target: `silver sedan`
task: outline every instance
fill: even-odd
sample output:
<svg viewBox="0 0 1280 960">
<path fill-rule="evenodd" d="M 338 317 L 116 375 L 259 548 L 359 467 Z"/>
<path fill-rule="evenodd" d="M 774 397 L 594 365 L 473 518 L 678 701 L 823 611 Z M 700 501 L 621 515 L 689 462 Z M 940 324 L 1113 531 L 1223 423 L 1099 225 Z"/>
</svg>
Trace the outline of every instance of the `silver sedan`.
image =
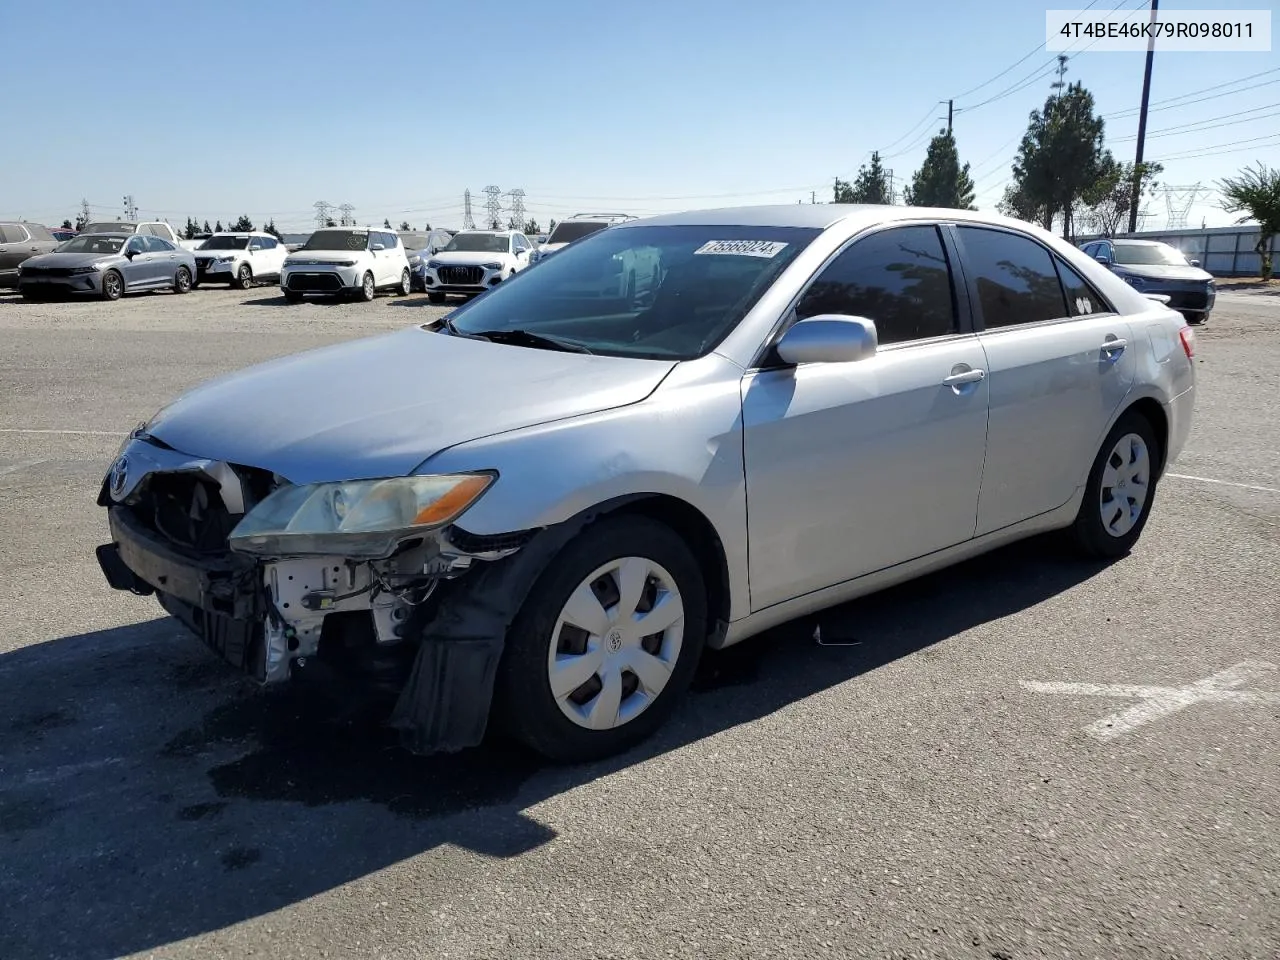
<svg viewBox="0 0 1280 960">
<path fill-rule="evenodd" d="M 140 234 L 114 233 L 95 233 L 80 235 L 62 244 L 54 252 L 30 258 L 22 263 L 19 270 L 18 287 L 25 299 L 57 294 L 85 294 L 99 296 L 107 300 L 117 300 L 126 293 L 168 289 L 183 295 L 191 290 L 196 268 L 194 254 L 162 238 Z"/>
<path fill-rule="evenodd" d="M 435 322 L 299 355 L 214 381 L 174 401 L 134 432 L 107 473 L 100 494 L 111 536 L 97 551 L 106 580 L 118 589 L 151 594 L 226 659 L 269 685 L 325 668 L 394 687 L 388 718 L 412 751 L 455 750 L 478 742 L 492 722 L 551 758 L 574 761 L 621 752 L 650 734 L 674 711 L 704 649 L 726 647 L 778 624 L 1048 530 L 1068 530 L 1086 555 L 1118 558 L 1134 547 L 1154 506 L 1158 481 L 1187 439 L 1194 396 L 1194 336 L 1179 314 L 1137 292 L 1079 250 L 1035 226 L 974 212 L 874 206 L 793 205 L 680 214 L 626 223 L 586 238 Z"/>
</svg>

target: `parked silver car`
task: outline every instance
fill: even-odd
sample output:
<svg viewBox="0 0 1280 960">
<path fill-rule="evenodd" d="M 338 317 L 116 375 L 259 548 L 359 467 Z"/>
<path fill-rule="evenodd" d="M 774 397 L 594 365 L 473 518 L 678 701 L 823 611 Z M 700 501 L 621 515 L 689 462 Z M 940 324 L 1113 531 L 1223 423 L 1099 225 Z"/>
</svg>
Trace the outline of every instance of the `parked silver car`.
<svg viewBox="0 0 1280 960">
<path fill-rule="evenodd" d="M 97 553 L 110 585 L 157 597 L 225 658 L 272 684 L 322 668 L 393 681 L 398 694 L 388 717 L 414 751 L 451 750 L 477 743 L 492 720 L 553 759 L 578 760 L 622 751 L 653 731 L 674 709 L 704 647 L 724 647 L 778 624 L 1041 532 L 1067 528 L 1087 554 L 1120 557 L 1134 545 L 1147 521 L 1161 474 L 1182 449 L 1192 417 L 1194 336 L 1178 313 L 1139 294 L 1070 244 L 1025 223 L 972 212 L 905 207 L 793 205 L 690 213 L 629 222 L 584 239 L 432 323 L 286 358 L 213 381 L 172 402 L 132 434 L 109 469 L 99 496 L 112 533 Z M 618 270 L 656 273 L 656 287 L 642 295 Z"/>
<path fill-rule="evenodd" d="M 107 300 L 117 300 L 126 293 L 166 289 L 182 294 L 190 292 L 195 271 L 195 259 L 192 253 L 160 237 L 141 234 L 111 233 L 85 233 L 59 246 L 55 252 L 30 258 L 20 265 L 18 287 L 25 299 L 59 293 L 92 294 Z"/>
<path fill-rule="evenodd" d="M 27 222 L 0 222 L 0 287 L 13 287 L 17 285 L 19 265 L 32 257 L 55 251 L 60 242 L 50 230 L 43 225 Z"/>
</svg>

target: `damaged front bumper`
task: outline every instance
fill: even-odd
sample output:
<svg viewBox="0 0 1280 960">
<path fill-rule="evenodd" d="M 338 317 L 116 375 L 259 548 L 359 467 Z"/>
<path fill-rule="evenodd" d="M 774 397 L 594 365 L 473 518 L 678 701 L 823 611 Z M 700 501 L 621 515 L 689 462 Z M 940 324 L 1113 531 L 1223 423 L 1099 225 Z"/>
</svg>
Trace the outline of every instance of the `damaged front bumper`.
<svg viewBox="0 0 1280 960">
<path fill-rule="evenodd" d="M 266 685 L 284 683 L 312 661 L 324 662 L 334 652 L 360 648 L 360 658 L 402 663 L 392 720 L 414 752 L 458 749 L 478 743 L 484 734 L 493 679 L 508 627 L 539 567 L 517 556 L 539 535 L 534 531 L 497 537 L 476 537 L 453 526 L 415 533 L 387 560 L 356 560 L 341 556 L 257 558 L 229 550 L 224 540 L 202 549 L 173 541 L 148 497 L 153 486 L 171 496 L 163 478 L 184 477 L 192 490 L 204 487 L 189 515 L 211 510 L 211 499 L 236 507 L 227 524 L 252 506 L 253 495 L 238 482 L 237 467 L 188 458 L 135 440 L 125 449 L 147 464 L 142 476 L 120 477 L 119 462 L 104 482 L 98 503 L 107 507 L 111 541 L 96 550 L 103 574 L 112 588 L 151 595 L 225 660 Z"/>
</svg>

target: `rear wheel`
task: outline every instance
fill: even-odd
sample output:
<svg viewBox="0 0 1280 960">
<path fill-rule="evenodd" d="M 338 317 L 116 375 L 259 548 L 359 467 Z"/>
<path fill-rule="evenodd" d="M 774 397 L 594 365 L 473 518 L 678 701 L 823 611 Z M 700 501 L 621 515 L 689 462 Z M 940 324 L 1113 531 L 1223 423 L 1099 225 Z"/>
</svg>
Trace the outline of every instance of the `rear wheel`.
<svg viewBox="0 0 1280 960">
<path fill-rule="evenodd" d="M 190 271 L 186 266 L 180 266 L 176 272 L 174 283 L 174 292 L 178 294 L 185 294 L 190 292 L 192 288 L 192 276 Z"/>
<path fill-rule="evenodd" d="M 495 706 L 503 727 L 542 755 L 560 762 L 584 762 L 625 751 L 653 733 L 669 716 L 689 684 L 705 643 L 707 610 L 704 582 L 695 556 L 672 529 L 648 518 L 624 516 L 597 521 L 558 554 L 535 584 L 507 635 L 507 647 L 499 672 Z"/>
<path fill-rule="evenodd" d="M 363 278 L 361 287 L 359 293 L 360 298 L 366 302 L 374 301 L 376 294 L 376 289 L 374 279 L 372 273 L 366 273 Z"/>
<path fill-rule="evenodd" d="M 1095 459 L 1072 531 L 1077 548 L 1089 557 L 1114 558 L 1126 555 L 1137 541 L 1145 526 L 1155 497 L 1161 453 L 1158 439 L 1149 421 L 1139 413 L 1131 411 L 1124 414 L 1108 434 Z"/>
</svg>

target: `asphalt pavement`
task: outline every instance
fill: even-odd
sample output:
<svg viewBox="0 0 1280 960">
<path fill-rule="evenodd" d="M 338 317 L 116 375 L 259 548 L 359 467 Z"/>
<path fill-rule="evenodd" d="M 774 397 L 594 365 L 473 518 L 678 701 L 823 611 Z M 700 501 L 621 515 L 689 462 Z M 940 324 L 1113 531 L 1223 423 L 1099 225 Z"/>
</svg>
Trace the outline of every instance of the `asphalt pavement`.
<svg viewBox="0 0 1280 960">
<path fill-rule="evenodd" d="M 656 739 L 623 758 L 584 767 L 551 768 L 499 743 L 452 757 L 410 758 L 379 730 L 337 720 L 288 695 L 266 696 L 213 658 L 153 602 L 108 590 L 93 557 L 106 529 L 94 495 L 122 434 L 182 389 L 259 360 L 438 316 L 420 296 L 341 306 L 287 305 L 271 290 L 202 290 L 100 303 L 27 304 L 0 294 L 0 864 L 0 959 L 121 957 L 616 958 L 1274 958 L 1280 950 L 1280 503 L 1280 295 L 1223 292 L 1211 323 L 1198 330 L 1199 394 L 1191 442 L 1160 487 L 1148 529 L 1132 556 L 1111 565 L 1078 563 L 1049 538 L 1030 541 L 708 656 L 686 704 Z"/>
</svg>

